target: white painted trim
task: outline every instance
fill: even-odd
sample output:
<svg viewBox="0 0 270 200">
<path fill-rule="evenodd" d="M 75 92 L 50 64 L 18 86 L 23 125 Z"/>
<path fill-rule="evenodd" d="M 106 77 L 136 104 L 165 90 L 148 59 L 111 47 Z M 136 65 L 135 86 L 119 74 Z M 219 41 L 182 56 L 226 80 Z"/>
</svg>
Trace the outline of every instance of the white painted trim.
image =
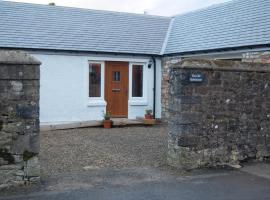
<svg viewBox="0 0 270 200">
<path fill-rule="evenodd" d="M 87 59 L 87 79 L 86 77 L 87 83 L 86 91 L 87 97 L 87 106 L 106 106 L 107 103 L 106 102 L 104 97 L 105 79 L 105 62 L 103 61 L 99 61 L 91 59 Z M 101 96 L 99 97 L 89 97 L 89 63 L 96 63 L 101 65 Z"/>
<path fill-rule="evenodd" d="M 149 59 L 139 58 L 130 58 L 126 57 L 128 58 L 122 57 L 99 57 L 95 56 L 97 57 L 92 57 L 90 58 L 92 62 L 93 61 L 115 61 L 130 62 L 145 63 L 149 61 Z"/>
<path fill-rule="evenodd" d="M 42 50 L 27 50 L 28 53 L 31 54 L 54 55 L 76 56 L 82 56 L 87 57 L 91 60 L 92 59 L 93 60 L 97 59 L 98 61 L 102 60 L 115 61 L 126 61 L 143 62 L 148 61 L 151 56 L 152 55 L 142 54 L 120 54 L 122 53 L 118 54 L 116 53 L 114 54 L 107 53 L 105 52 L 101 53 L 97 52 L 96 53 L 92 52 L 84 52 L 86 53 L 79 52 L 73 51 L 75 52 L 67 52 L 63 51 L 59 52 L 52 50 L 46 50 L 48 51 Z"/>
<path fill-rule="evenodd" d="M 147 92 L 148 85 L 147 76 L 147 63 L 149 62 L 130 62 L 129 65 L 129 104 L 132 105 L 148 105 L 147 96 L 148 95 Z M 132 66 L 135 65 L 143 65 L 143 96 L 141 97 L 132 97 L 132 76 Z"/>
<path fill-rule="evenodd" d="M 104 108 L 107 104 L 104 93 L 105 93 L 105 62 L 108 61 L 117 61 L 128 62 L 129 64 L 129 97 L 128 104 L 132 106 L 143 106 L 148 105 L 147 94 L 148 85 L 147 78 L 147 65 L 149 61 L 149 57 L 148 59 L 144 58 L 138 58 L 110 57 L 87 57 L 87 71 L 86 69 L 87 79 L 86 77 L 87 82 L 86 85 L 87 85 L 86 89 L 87 99 L 86 103 L 87 107 L 91 107 L 104 106 Z M 101 97 L 90 97 L 88 96 L 89 90 L 89 63 L 92 63 L 90 62 L 102 64 L 101 65 Z M 143 65 L 143 97 L 132 97 L 132 65 L 135 65 L 133 64 L 142 65 Z"/>
<path fill-rule="evenodd" d="M 89 107 L 94 107 L 101 106 L 102 107 L 107 105 L 107 102 L 104 100 L 90 100 L 87 105 Z"/>
<path fill-rule="evenodd" d="M 172 18 L 169 25 L 165 38 L 160 52 L 160 55 L 163 55 L 166 49 L 167 44 L 169 39 L 170 34 L 172 29 L 173 23 L 175 19 L 176 18 Z"/>
<path fill-rule="evenodd" d="M 147 106 L 148 104 L 148 102 L 143 100 L 138 100 L 140 101 L 134 100 L 130 100 L 128 101 L 129 105 L 134 106 Z"/>
</svg>

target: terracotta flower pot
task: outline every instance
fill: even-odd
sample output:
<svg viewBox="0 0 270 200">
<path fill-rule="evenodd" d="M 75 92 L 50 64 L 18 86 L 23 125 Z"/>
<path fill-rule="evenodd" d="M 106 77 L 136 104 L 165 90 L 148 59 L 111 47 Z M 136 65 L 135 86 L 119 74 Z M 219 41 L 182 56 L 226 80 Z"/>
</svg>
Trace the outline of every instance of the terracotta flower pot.
<svg viewBox="0 0 270 200">
<path fill-rule="evenodd" d="M 103 127 L 107 129 L 111 128 L 112 126 L 112 121 L 110 120 L 104 120 L 103 123 Z"/>
<path fill-rule="evenodd" d="M 153 119 L 153 116 L 150 114 L 145 114 L 145 119 Z"/>
</svg>

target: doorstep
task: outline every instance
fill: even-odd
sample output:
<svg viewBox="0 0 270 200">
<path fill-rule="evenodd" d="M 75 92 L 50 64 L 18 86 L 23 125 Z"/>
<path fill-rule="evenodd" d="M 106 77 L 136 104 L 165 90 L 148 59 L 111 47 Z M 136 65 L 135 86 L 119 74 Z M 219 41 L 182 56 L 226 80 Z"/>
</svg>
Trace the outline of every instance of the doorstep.
<svg viewBox="0 0 270 200">
<path fill-rule="evenodd" d="M 102 126 L 102 121 L 100 120 L 90 120 L 92 121 L 73 122 L 66 122 L 48 123 L 41 123 L 40 127 L 40 131 L 46 131 L 61 130 L 70 129 L 81 128 L 94 127 L 98 127 Z M 127 126 L 144 125 L 144 121 L 141 119 L 135 119 L 117 118 L 112 118 L 113 124 L 115 126 Z"/>
</svg>

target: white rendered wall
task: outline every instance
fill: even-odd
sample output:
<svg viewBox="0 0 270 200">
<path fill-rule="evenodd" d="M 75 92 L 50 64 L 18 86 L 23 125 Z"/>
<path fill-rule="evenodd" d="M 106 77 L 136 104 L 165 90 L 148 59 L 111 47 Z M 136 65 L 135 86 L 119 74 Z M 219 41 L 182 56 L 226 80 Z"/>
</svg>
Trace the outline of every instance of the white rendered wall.
<svg viewBox="0 0 270 200">
<path fill-rule="evenodd" d="M 145 101 L 136 103 L 129 96 L 128 116 L 129 119 L 134 119 L 137 117 L 143 117 L 146 109 L 153 109 L 153 67 L 149 68 L 147 67 L 150 57 L 130 57 L 102 55 L 82 55 L 66 54 L 66 55 L 46 53 L 36 53 L 31 52 L 33 56 L 42 62 L 41 68 L 40 89 L 40 122 L 44 124 L 49 124 L 80 121 L 101 120 L 103 111 L 106 109 L 105 103 L 91 104 L 88 97 L 88 60 L 94 60 L 105 61 L 109 60 L 116 61 L 127 61 L 137 63 L 145 62 L 145 77 L 146 96 Z M 156 117 L 161 118 L 161 62 L 159 58 L 157 61 L 157 82 L 156 105 Z"/>
</svg>

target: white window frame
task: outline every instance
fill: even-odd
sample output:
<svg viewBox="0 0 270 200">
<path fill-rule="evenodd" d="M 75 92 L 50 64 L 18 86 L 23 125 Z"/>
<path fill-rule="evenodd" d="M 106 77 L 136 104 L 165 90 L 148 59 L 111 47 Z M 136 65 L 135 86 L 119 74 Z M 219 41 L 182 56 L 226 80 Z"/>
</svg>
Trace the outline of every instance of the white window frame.
<svg viewBox="0 0 270 200">
<path fill-rule="evenodd" d="M 147 78 L 147 63 L 143 62 L 130 62 L 129 65 L 129 105 L 148 105 L 147 98 L 147 90 L 148 86 L 146 78 Z M 142 97 L 133 97 L 132 94 L 132 88 L 133 78 L 132 74 L 133 70 L 132 71 L 133 65 L 142 65 L 143 67 L 143 93 Z"/>
<path fill-rule="evenodd" d="M 106 106 L 106 102 L 104 98 L 104 88 L 105 82 L 104 77 L 105 79 L 105 63 L 104 61 L 88 60 L 87 72 L 88 76 L 87 81 L 88 84 L 87 87 L 88 105 L 89 106 Z M 90 63 L 99 64 L 101 65 L 101 92 L 100 90 L 101 96 L 99 97 L 89 97 L 89 67 Z"/>
</svg>

